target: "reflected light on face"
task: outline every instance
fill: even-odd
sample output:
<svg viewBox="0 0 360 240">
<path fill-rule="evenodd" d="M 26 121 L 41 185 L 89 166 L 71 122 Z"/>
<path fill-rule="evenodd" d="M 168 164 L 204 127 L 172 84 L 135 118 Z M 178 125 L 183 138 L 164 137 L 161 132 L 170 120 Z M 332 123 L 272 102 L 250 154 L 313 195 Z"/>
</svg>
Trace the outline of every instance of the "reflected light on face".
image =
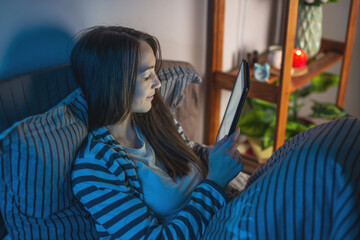
<svg viewBox="0 0 360 240">
<path fill-rule="evenodd" d="M 152 101 L 154 97 L 155 90 L 161 86 L 161 83 L 158 78 L 155 72 L 155 67 L 156 59 L 153 51 L 149 44 L 144 41 L 140 41 L 140 70 L 137 78 L 135 92 L 132 104 L 131 111 L 134 113 L 143 113 L 147 112 L 151 109 L 152 105 Z"/>
</svg>

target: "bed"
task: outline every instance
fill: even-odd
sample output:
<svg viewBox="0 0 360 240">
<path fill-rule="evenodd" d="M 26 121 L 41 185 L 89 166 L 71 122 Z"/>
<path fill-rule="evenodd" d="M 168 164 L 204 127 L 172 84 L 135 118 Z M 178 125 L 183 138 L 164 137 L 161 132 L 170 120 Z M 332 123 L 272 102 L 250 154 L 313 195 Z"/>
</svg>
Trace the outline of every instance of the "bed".
<svg viewBox="0 0 360 240">
<path fill-rule="evenodd" d="M 79 210 L 83 207 L 75 199 L 71 189 L 70 180 L 71 164 L 78 148 L 87 135 L 86 123 L 82 122 L 85 105 L 77 97 L 77 87 L 73 78 L 69 65 L 60 65 L 5 80 L 0 82 L 0 208 L 0 240 L 6 235 L 12 239 L 32 238 L 36 235 L 42 238 L 89 239 L 86 222 L 91 216 Z M 317 126 L 298 135 L 278 149 L 267 162 L 251 175 L 243 192 L 213 216 L 203 235 L 204 239 L 240 239 L 244 238 L 271 239 L 316 236 L 320 239 L 345 239 L 356 239 L 360 233 L 360 209 L 358 205 L 360 197 L 360 119 L 346 118 Z M 158 75 L 162 82 L 161 93 L 171 109 L 178 119 L 189 113 L 184 107 L 197 106 L 199 76 L 188 63 L 165 61 Z M 334 206 L 333 210 L 321 212 L 322 204 L 315 201 L 329 195 L 331 200 L 325 207 Z M 289 214 L 295 216 L 300 208 L 305 216 L 288 218 Z M 334 225 L 327 223 L 332 216 L 337 216 Z M 308 221 L 310 212 L 315 220 Z M 310 168 L 313 174 L 307 175 Z"/>
</svg>

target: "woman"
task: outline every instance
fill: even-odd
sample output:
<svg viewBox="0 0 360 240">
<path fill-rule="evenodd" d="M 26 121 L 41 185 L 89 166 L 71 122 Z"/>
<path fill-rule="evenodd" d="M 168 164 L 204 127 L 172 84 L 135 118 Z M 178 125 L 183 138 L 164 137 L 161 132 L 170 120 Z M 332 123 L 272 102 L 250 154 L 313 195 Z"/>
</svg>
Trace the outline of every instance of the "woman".
<svg viewBox="0 0 360 240">
<path fill-rule="evenodd" d="M 229 203 L 223 189 L 242 169 L 235 142 L 240 130 L 218 142 L 210 152 L 208 160 L 202 160 L 192 151 L 178 132 L 180 126 L 175 123 L 157 91 L 161 84 L 155 74 L 161 58 L 159 44 L 155 38 L 144 33 L 123 27 L 95 27 L 82 34 L 71 54 L 71 64 L 77 81 L 85 95 L 89 109 L 88 113 L 89 137 L 80 150 L 73 166 L 72 178 L 73 190 L 76 196 L 95 221 L 98 234 L 101 238 L 152 239 L 163 237 L 167 239 L 239 239 L 243 238 L 264 239 L 360 239 L 360 227 L 360 119 L 346 118 L 319 125 L 296 136 L 276 151 L 263 167 L 250 178 L 244 191 Z"/>
<path fill-rule="evenodd" d="M 150 35 L 126 27 L 95 27 L 82 33 L 71 54 L 71 65 L 76 79 L 85 96 L 88 106 L 88 117 L 89 135 L 78 154 L 73 166 L 72 181 L 74 193 L 96 222 L 96 228 L 100 237 L 107 238 L 139 239 L 143 237 L 153 239 L 161 236 L 171 239 L 197 239 L 202 236 L 210 219 L 228 200 L 223 188 L 243 169 L 235 141 L 239 133 L 238 129 L 234 134 L 219 141 L 210 152 L 208 161 L 200 159 L 186 143 L 179 133 L 179 128 L 157 91 L 161 84 L 155 73 L 161 61 L 161 55 L 158 41 Z"/>
</svg>

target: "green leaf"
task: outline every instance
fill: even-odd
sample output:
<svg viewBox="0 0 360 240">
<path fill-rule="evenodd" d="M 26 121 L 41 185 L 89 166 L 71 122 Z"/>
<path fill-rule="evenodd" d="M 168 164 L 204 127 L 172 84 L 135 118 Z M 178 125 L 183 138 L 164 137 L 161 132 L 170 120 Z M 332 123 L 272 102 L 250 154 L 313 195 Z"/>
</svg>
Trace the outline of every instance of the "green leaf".
<svg viewBox="0 0 360 240">
<path fill-rule="evenodd" d="M 345 110 L 334 104 L 328 103 L 321 103 L 314 100 L 313 99 L 314 104 L 312 107 L 313 113 L 309 116 L 311 117 L 328 119 L 329 120 L 346 117 L 350 116 L 349 114 L 345 112 Z"/>
<path fill-rule="evenodd" d="M 341 78 L 337 75 L 329 73 L 323 73 L 318 75 L 311 80 L 311 84 L 302 88 L 297 90 L 291 94 L 290 96 L 290 100 L 292 100 L 292 94 L 293 96 L 294 97 L 305 97 L 309 95 L 314 92 L 322 92 L 326 91 L 330 87 L 338 85 Z"/>
<path fill-rule="evenodd" d="M 285 137 L 285 141 L 291 140 L 290 139 L 303 131 L 315 126 L 314 124 L 310 124 L 306 125 L 298 122 L 292 121 L 288 121 L 287 123 Z M 275 123 L 271 123 L 266 127 L 263 135 L 261 139 L 261 146 L 263 150 L 273 145 L 274 141 Z"/>
<path fill-rule="evenodd" d="M 265 130 L 263 135 L 261 139 L 261 146 L 262 150 L 263 150 L 273 145 L 274 143 L 274 135 L 275 127 L 273 125 L 269 125 Z"/>
<path fill-rule="evenodd" d="M 287 123 L 285 137 L 285 141 L 287 141 L 289 140 L 301 131 L 300 129 L 301 129 L 300 125 L 301 125 L 300 123 L 292 121 L 288 121 Z"/>
<path fill-rule="evenodd" d="M 329 88 L 333 86 L 337 86 L 338 85 L 340 81 L 340 77 L 338 75 L 327 73 L 323 73 L 315 77 L 311 80 L 312 88 L 313 86 L 312 92 L 323 92 L 327 90 Z"/>
<path fill-rule="evenodd" d="M 312 89 L 314 89 L 313 85 L 308 85 L 310 86 L 306 86 L 298 90 L 297 90 L 289 96 L 294 95 L 294 97 L 305 97 L 307 96 L 315 90 Z"/>
<path fill-rule="evenodd" d="M 287 123 L 286 130 L 291 131 L 297 131 L 299 129 L 299 125 L 301 125 L 300 123 L 292 121 L 287 121 Z"/>
<path fill-rule="evenodd" d="M 263 134 L 267 126 L 272 120 L 272 116 L 273 115 L 268 112 L 264 111 L 259 111 L 252 109 L 239 119 L 237 126 L 241 128 L 240 129 L 241 133 L 252 137 L 261 137 Z"/>
<path fill-rule="evenodd" d="M 302 108 L 305 104 L 304 103 L 302 104 L 298 104 L 295 106 L 290 106 L 288 107 L 289 111 L 289 112 L 295 110 Z"/>
<path fill-rule="evenodd" d="M 297 121 L 289 121 L 287 122 L 286 131 L 286 135 L 285 140 L 287 141 L 289 140 L 296 135 L 316 125 L 312 124 L 310 124 L 306 125 Z"/>
<path fill-rule="evenodd" d="M 255 109 L 270 110 L 268 109 L 275 111 L 276 109 L 276 104 L 271 103 L 266 101 L 254 98 L 248 98 L 249 102 L 249 103 L 251 106 L 251 108 Z"/>
<path fill-rule="evenodd" d="M 307 125 L 301 124 L 300 123 L 299 130 L 300 130 L 299 133 L 303 131 L 307 130 L 317 125 L 315 124 L 311 123 Z"/>
</svg>

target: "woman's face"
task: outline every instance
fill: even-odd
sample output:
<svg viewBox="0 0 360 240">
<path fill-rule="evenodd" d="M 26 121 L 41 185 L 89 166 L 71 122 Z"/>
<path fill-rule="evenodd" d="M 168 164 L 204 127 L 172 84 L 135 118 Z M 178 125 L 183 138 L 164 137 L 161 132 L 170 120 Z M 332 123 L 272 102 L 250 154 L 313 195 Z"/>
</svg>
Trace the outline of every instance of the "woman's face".
<svg viewBox="0 0 360 240">
<path fill-rule="evenodd" d="M 138 74 L 136 85 L 135 92 L 132 104 L 131 111 L 134 113 L 143 113 L 147 112 L 151 109 L 152 103 L 153 97 L 154 99 L 155 90 L 161 86 L 161 83 L 157 77 L 155 71 L 155 64 L 156 60 L 152 48 L 144 41 L 140 41 L 140 70 Z"/>
</svg>

